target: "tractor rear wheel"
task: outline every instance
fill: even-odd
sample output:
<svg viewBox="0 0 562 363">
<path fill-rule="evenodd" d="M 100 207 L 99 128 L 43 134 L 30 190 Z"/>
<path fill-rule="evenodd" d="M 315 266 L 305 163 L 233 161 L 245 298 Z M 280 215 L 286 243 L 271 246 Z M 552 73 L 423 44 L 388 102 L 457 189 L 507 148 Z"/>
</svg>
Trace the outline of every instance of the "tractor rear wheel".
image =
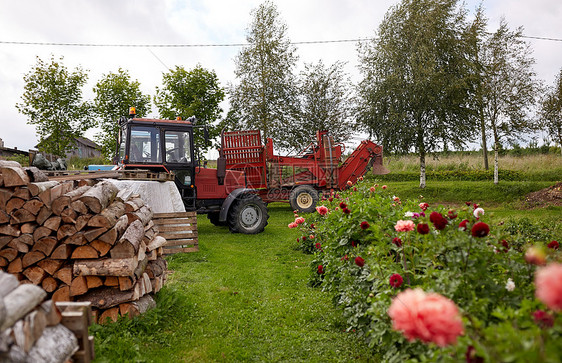
<svg viewBox="0 0 562 363">
<path fill-rule="evenodd" d="M 292 209 L 297 211 L 300 213 L 309 213 L 315 211 L 316 206 L 319 198 L 318 193 L 312 186 L 308 185 L 302 185 L 293 189 L 290 194 L 289 201 Z"/>
<path fill-rule="evenodd" d="M 245 194 L 240 197 L 231 207 L 229 211 L 227 220 L 230 231 L 234 233 L 255 234 L 262 232 L 267 224 L 267 221 L 269 217 L 266 206 L 262 199 L 258 196 L 254 194 Z"/>
</svg>

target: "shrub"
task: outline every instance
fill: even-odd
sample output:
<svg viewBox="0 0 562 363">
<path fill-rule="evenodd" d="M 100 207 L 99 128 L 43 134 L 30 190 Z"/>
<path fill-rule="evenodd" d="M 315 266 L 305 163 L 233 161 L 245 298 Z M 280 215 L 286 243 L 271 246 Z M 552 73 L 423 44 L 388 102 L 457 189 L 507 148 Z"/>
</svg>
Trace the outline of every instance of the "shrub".
<svg viewBox="0 0 562 363">
<path fill-rule="evenodd" d="M 304 235 L 313 235 L 315 243 L 320 243 L 323 248 L 315 250 L 315 257 L 311 265 L 311 284 L 332 293 L 346 320 L 349 330 L 355 330 L 366 338 L 369 343 L 385 361 L 401 361 L 409 359 L 460 361 L 467 356 L 495 361 L 517 360 L 532 361 L 555 359 L 562 346 L 559 336 L 562 326 L 562 318 L 558 312 L 552 312 L 540 301 L 535 298 L 534 273 L 536 266 L 525 261 L 525 252 L 538 241 L 540 245 L 532 248 L 549 263 L 561 259 L 560 251 L 546 246 L 551 235 L 538 233 L 532 225 L 523 226 L 523 231 L 510 222 L 505 226 L 490 225 L 475 204 L 468 205 L 457 212 L 415 201 L 403 201 L 381 187 L 359 183 L 356 191 L 348 191 L 322 198 L 329 211 L 325 216 L 315 213 L 305 216 L 305 222 L 298 225 Z M 463 325 L 464 334 L 453 344 L 455 336 L 442 336 L 437 333 L 424 336 L 423 332 L 410 331 L 407 336 L 437 343 L 424 344 L 418 340 L 410 341 L 400 332 L 393 330 L 392 326 L 409 326 L 391 321 L 388 310 L 398 294 L 416 288 L 426 292 L 418 296 L 441 296 L 433 300 L 451 301 L 458 306 Z M 433 314 L 426 311 L 420 324 L 427 324 L 427 332 L 431 332 Z M 429 225 L 429 232 L 421 234 L 414 225 Z M 531 262 L 543 261 L 536 256 Z M 461 220 L 464 226 L 459 228 Z"/>
</svg>

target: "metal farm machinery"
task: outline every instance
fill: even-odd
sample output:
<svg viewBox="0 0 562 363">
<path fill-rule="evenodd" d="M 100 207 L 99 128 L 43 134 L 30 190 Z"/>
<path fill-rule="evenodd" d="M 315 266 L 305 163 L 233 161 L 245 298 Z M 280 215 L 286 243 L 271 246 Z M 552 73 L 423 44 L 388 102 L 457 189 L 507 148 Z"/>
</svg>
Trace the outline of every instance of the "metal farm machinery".
<svg viewBox="0 0 562 363">
<path fill-rule="evenodd" d="M 372 167 L 374 174 L 385 174 L 389 172 L 382 164 L 383 147 L 369 140 L 364 140 L 346 159 L 342 158 L 342 153 L 345 149 L 344 144 L 336 144 L 327 131 L 316 131 L 316 142 L 310 144 L 295 156 L 285 156 L 275 155 L 272 139 L 268 138 L 266 144 L 262 144 L 260 130 L 251 130 L 222 132 L 220 153 L 216 168 L 237 171 L 243 171 L 246 178 L 246 187 L 255 189 L 266 203 L 280 201 L 289 201 L 293 209 L 302 212 L 310 212 L 314 211 L 319 198 L 319 193 L 336 190 L 343 190 L 348 186 L 348 182 L 354 183 Z"/>
</svg>

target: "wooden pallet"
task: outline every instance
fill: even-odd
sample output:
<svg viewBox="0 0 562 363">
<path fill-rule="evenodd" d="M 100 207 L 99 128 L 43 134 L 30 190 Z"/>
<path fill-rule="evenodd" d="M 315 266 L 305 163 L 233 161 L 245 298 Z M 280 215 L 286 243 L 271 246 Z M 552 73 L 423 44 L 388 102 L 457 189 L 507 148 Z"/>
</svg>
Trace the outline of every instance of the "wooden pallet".
<svg viewBox="0 0 562 363">
<path fill-rule="evenodd" d="M 77 338 L 79 343 L 79 349 L 72 357 L 73 362 L 81 362 L 88 363 L 95 359 L 94 344 L 94 338 L 88 334 L 88 328 L 92 323 L 92 312 L 90 302 L 55 302 L 56 306 L 60 310 L 62 317 L 61 323 L 67 328 L 72 331 Z"/>
<path fill-rule="evenodd" d="M 199 251 L 198 244 L 197 217 L 196 212 L 179 212 L 175 213 L 155 213 L 153 219 L 154 223 L 158 228 L 160 236 L 164 237 L 167 241 L 162 252 L 165 254 L 173 254 L 183 252 L 195 252 Z"/>
</svg>

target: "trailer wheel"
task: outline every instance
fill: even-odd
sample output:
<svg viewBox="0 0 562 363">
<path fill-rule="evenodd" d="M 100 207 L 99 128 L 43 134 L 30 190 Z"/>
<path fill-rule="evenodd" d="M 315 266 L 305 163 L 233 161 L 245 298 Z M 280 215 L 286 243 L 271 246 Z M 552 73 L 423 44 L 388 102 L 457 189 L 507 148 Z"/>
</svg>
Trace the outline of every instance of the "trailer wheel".
<svg viewBox="0 0 562 363">
<path fill-rule="evenodd" d="M 316 206 L 319 198 L 318 193 L 312 186 L 308 185 L 302 185 L 297 187 L 291 191 L 289 199 L 291 207 L 292 208 L 300 213 L 309 213 L 315 211 Z"/>
<path fill-rule="evenodd" d="M 207 217 L 212 224 L 216 226 L 225 226 L 228 224 L 225 222 L 219 222 L 220 212 L 212 212 L 207 214 Z"/>
<path fill-rule="evenodd" d="M 267 221 L 269 217 L 266 206 L 262 199 L 258 196 L 254 194 L 245 194 L 238 199 L 233 205 L 229 211 L 227 220 L 230 231 L 234 233 L 255 234 L 262 232 L 267 224 Z"/>
</svg>

